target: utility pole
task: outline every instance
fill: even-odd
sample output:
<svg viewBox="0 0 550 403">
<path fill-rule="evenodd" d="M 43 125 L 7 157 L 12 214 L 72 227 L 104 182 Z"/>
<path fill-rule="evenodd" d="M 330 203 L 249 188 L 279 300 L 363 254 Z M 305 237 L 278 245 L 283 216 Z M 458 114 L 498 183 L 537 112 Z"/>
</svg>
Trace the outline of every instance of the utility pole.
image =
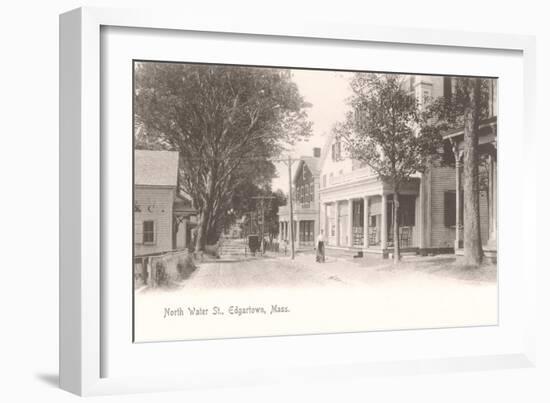
<svg viewBox="0 0 550 403">
<path fill-rule="evenodd" d="M 289 154 L 287 160 L 281 159 L 277 161 L 279 162 L 286 163 L 288 167 L 289 185 L 288 195 L 289 217 L 290 234 L 291 252 L 291 259 L 295 259 L 295 248 L 294 241 L 295 235 L 294 231 L 293 214 L 293 209 L 292 186 L 292 164 L 296 161 L 300 161 L 300 159 L 292 159 Z"/>
<path fill-rule="evenodd" d="M 289 186 L 289 222 L 290 226 L 291 248 L 291 259 L 295 259 L 294 238 L 294 232 L 293 209 L 292 186 L 292 176 L 291 172 L 292 160 L 289 154 L 288 159 L 288 164 Z"/>
<path fill-rule="evenodd" d="M 254 196 L 256 197 L 252 197 L 252 199 L 260 200 L 260 205 L 261 223 L 261 227 L 260 225 L 258 229 L 260 232 L 260 238 L 262 243 L 264 242 L 265 226 L 265 215 L 264 204 L 264 200 L 270 200 L 276 198 L 273 196 Z"/>
</svg>

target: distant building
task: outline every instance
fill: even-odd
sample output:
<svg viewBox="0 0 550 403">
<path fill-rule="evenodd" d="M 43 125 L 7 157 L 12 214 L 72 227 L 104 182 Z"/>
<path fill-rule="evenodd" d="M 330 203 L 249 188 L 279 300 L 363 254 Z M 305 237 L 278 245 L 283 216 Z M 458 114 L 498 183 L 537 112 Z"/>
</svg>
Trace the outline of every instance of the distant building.
<svg viewBox="0 0 550 403">
<path fill-rule="evenodd" d="M 170 151 L 160 151 L 136 150 L 134 154 L 134 256 L 151 255 L 186 248 L 190 245 L 191 235 L 191 228 L 196 225 L 196 212 L 193 208 L 190 197 L 182 193 L 177 194 L 178 172 L 178 153 Z"/>
<path fill-rule="evenodd" d="M 292 183 L 293 187 L 293 212 L 295 243 L 298 247 L 313 246 L 316 237 L 319 233 L 319 181 L 321 148 L 314 148 L 313 152 L 313 156 L 301 156 L 294 174 Z M 289 204 L 287 201 L 287 205 L 279 207 L 278 213 L 279 231 L 279 239 L 282 240 L 290 241 L 291 237 L 290 230 L 290 223 Z"/>
</svg>

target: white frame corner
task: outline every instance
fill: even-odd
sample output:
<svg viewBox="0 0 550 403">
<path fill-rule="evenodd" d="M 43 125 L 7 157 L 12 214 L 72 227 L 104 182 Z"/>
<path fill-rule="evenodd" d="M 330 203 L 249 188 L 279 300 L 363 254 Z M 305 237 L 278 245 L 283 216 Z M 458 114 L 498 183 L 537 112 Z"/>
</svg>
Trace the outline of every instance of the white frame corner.
<svg viewBox="0 0 550 403">
<path fill-rule="evenodd" d="M 515 50 L 523 52 L 525 102 L 524 106 L 526 161 L 535 154 L 535 38 L 529 36 L 374 27 L 315 21 L 286 22 L 246 21 L 235 18 L 222 20 L 164 12 L 145 10 L 126 10 L 95 8 L 80 8 L 60 15 L 60 321 L 60 384 L 62 388 L 79 395 L 104 394 L 134 391 L 150 391 L 194 387 L 179 379 L 147 380 L 101 378 L 101 343 L 100 320 L 102 312 L 100 281 L 101 249 L 100 222 L 101 158 L 100 145 L 100 26 L 114 26 L 186 30 L 265 35 L 334 39 L 489 49 Z M 490 368 L 534 366 L 535 361 L 536 293 L 537 263 L 534 255 L 526 256 L 525 276 L 530 316 L 525 332 L 525 344 L 523 350 L 507 356 L 447 359 L 378 365 L 367 364 L 354 367 L 358 375 L 433 372 Z M 324 368 L 310 371 L 309 378 L 320 379 L 341 372 L 343 368 Z M 536 222 L 536 209 L 531 205 L 522 212 L 525 218 Z M 526 177 L 523 186 L 534 188 L 536 177 Z M 343 371 L 348 374 L 352 369 L 348 368 Z"/>
</svg>

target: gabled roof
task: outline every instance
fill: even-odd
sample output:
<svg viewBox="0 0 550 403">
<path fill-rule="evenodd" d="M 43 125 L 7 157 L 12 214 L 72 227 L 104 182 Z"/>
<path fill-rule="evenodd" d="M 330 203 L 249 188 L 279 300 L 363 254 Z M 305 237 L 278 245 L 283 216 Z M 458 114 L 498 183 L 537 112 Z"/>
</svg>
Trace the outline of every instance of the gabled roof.
<svg viewBox="0 0 550 403">
<path fill-rule="evenodd" d="M 314 177 L 318 177 L 320 173 L 320 157 L 305 156 L 301 156 L 300 159 L 299 164 L 294 174 L 293 183 L 298 179 L 298 174 L 301 170 L 304 163 L 308 167 Z"/>
<path fill-rule="evenodd" d="M 178 170 L 178 152 L 174 151 L 161 151 L 139 150 L 134 150 L 134 185 L 159 186 L 177 186 Z"/>
<path fill-rule="evenodd" d="M 334 130 L 331 130 L 328 135 L 323 146 L 319 165 L 319 171 L 321 171 L 328 154 L 331 149 L 331 145 L 334 140 L 336 136 Z"/>
</svg>

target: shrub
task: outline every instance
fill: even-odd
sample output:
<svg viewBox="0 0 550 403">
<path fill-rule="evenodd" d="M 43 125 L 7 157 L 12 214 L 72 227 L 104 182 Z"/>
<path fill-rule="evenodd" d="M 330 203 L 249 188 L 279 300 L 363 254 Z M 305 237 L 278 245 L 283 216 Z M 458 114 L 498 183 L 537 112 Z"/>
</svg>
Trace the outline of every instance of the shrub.
<svg viewBox="0 0 550 403">
<path fill-rule="evenodd" d="M 155 265 L 155 282 L 157 286 L 162 286 L 167 284 L 168 282 L 167 270 L 166 262 L 163 260 L 158 260 Z"/>
<path fill-rule="evenodd" d="M 217 244 L 213 244 L 215 245 L 206 245 L 205 250 L 206 254 L 216 258 L 219 258 L 219 245 Z"/>
<path fill-rule="evenodd" d="M 180 279 L 185 279 L 189 278 L 192 273 L 196 270 L 196 266 L 194 263 L 193 259 L 190 254 L 188 254 L 184 256 L 179 258 L 176 266 Z"/>
</svg>

